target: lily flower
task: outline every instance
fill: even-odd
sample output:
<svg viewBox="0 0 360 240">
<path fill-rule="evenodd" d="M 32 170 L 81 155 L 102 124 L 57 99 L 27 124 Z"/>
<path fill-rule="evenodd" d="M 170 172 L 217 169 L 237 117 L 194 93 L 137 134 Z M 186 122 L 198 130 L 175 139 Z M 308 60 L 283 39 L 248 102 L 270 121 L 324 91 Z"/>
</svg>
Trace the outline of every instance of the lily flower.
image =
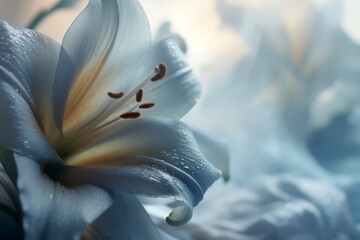
<svg viewBox="0 0 360 240">
<path fill-rule="evenodd" d="M 249 47 L 249 54 L 235 62 L 220 74 L 221 79 L 203 102 L 209 111 L 201 115 L 208 115 L 209 130 L 213 130 L 222 137 L 230 139 L 232 158 L 237 159 L 234 163 L 239 166 L 231 169 L 248 169 L 242 174 L 232 174 L 234 178 L 244 181 L 254 174 L 285 172 L 290 172 L 306 176 L 332 178 L 329 173 L 356 175 L 348 166 L 359 167 L 350 163 L 355 161 L 358 142 L 355 131 L 348 130 L 358 128 L 355 123 L 357 118 L 356 110 L 360 100 L 358 93 L 360 85 L 358 79 L 360 72 L 356 64 L 360 58 L 360 46 L 346 34 L 341 25 L 341 1 L 329 0 L 325 5 L 317 5 L 312 1 L 274 1 L 270 0 L 260 1 L 263 5 L 249 7 L 231 4 L 223 0 L 218 0 L 218 10 L 224 25 L 246 39 Z M 212 128 L 216 123 L 212 116 L 225 106 L 231 106 L 236 100 L 238 109 L 231 109 L 231 117 L 223 120 L 228 122 L 221 128 Z M 343 130 L 344 137 L 330 137 L 340 126 Z M 222 96 L 220 101 L 215 96 Z M 254 159 L 250 164 L 248 158 Z"/>
<path fill-rule="evenodd" d="M 195 104 L 200 92 L 198 84 L 186 60 L 178 37 L 172 36 L 161 39 L 152 45 L 148 21 L 139 3 L 132 0 L 91 0 L 86 8 L 73 23 L 67 32 L 61 46 L 48 37 L 32 30 L 13 27 L 4 22 L 0 22 L 0 129 L 0 145 L 13 152 L 12 157 L 3 161 L 17 164 L 17 185 L 21 206 L 21 216 L 26 239 L 71 239 L 75 238 L 94 239 L 108 238 L 117 239 L 160 239 L 160 234 L 154 226 L 138 198 L 158 197 L 171 199 L 173 209 L 166 220 L 170 225 L 181 225 L 191 218 L 193 206 L 197 205 L 210 185 L 220 176 L 220 172 L 206 160 L 189 128 L 179 120 Z"/>
<path fill-rule="evenodd" d="M 198 209 L 198 217 L 183 232 L 193 231 L 192 237 L 196 239 L 284 239 L 340 239 L 358 239 L 352 235 L 360 218 L 359 195 L 359 121 L 360 117 L 359 76 L 360 46 L 345 33 L 341 25 L 341 1 L 331 0 L 321 6 L 314 5 L 314 1 L 301 0 L 285 1 L 270 0 L 260 1 L 264 6 L 244 7 L 234 1 L 218 0 L 218 10 L 224 25 L 246 39 L 249 47 L 249 54 L 235 62 L 222 72 L 216 80 L 212 90 L 205 99 L 203 108 L 199 115 L 206 116 L 209 121 L 196 125 L 228 140 L 232 162 L 232 183 L 237 186 L 230 190 L 233 196 L 221 203 L 217 196 L 227 194 L 219 192 L 209 197 L 203 209 Z M 293 185 L 302 185 L 303 178 L 312 180 L 316 190 L 300 189 L 281 182 L 282 187 L 278 193 L 282 202 L 279 207 L 278 197 L 268 193 L 272 186 L 267 181 L 261 182 L 266 187 L 253 189 L 249 182 L 264 175 L 277 175 L 281 180 L 284 173 L 302 177 Z M 307 210 L 299 206 L 293 209 L 294 195 L 298 195 L 300 202 L 312 205 L 313 210 Z M 331 199 L 331 207 L 326 203 L 327 191 L 325 187 L 317 186 L 317 182 L 326 182 L 334 191 L 327 199 Z M 220 126 L 215 118 L 220 112 L 226 113 L 230 117 L 223 118 Z M 338 215 L 346 212 L 352 220 L 348 226 L 341 226 L 347 217 Z M 244 188 L 260 201 L 248 200 Z M 315 219 L 313 226 L 303 226 L 310 221 L 307 217 Z M 215 210 L 218 205 L 228 206 L 230 210 L 223 209 Z M 213 229 L 213 234 L 206 232 L 200 229 Z M 348 204 L 350 212 L 342 208 Z M 320 199 L 325 200 L 322 204 L 318 203 Z M 214 209 L 211 213 L 204 209 Z M 336 225 L 323 225 L 329 222 Z M 287 203 L 292 207 L 287 210 Z M 320 213 L 322 217 L 314 217 Z"/>
<path fill-rule="evenodd" d="M 242 119 L 242 115 L 247 117 L 237 128 L 248 130 L 239 132 L 222 129 L 234 138 L 233 142 L 245 144 L 248 151 L 240 151 L 238 146 L 233 153 L 239 161 L 233 161 L 242 169 L 248 169 L 242 174 L 234 177 L 243 182 L 249 176 L 256 174 L 285 172 L 303 176 L 310 176 L 331 182 L 347 193 L 352 214 L 360 220 L 360 210 L 357 199 L 359 195 L 358 186 L 358 152 L 359 106 L 360 100 L 358 92 L 360 88 L 359 76 L 360 72 L 357 64 L 360 60 L 360 45 L 350 38 L 341 26 L 341 16 L 342 2 L 337 0 L 329 0 L 326 4 L 318 6 L 310 1 L 293 1 L 295 5 L 282 1 L 264 1 L 269 8 L 249 9 L 228 5 L 223 1 L 219 0 L 219 12 L 223 17 L 240 10 L 247 12 L 247 21 L 242 21 L 244 28 L 236 21 L 225 21 L 233 30 L 243 34 L 246 39 L 253 39 L 248 43 L 252 48 L 251 54 L 233 65 L 227 74 L 229 80 L 220 89 L 230 85 L 234 89 L 243 89 L 245 94 L 239 105 L 240 107 L 233 119 Z M 227 102 L 240 94 L 237 90 L 232 94 L 228 92 Z M 253 28 L 260 30 L 254 35 L 240 29 L 249 29 Z M 239 81 L 236 77 L 242 72 L 246 72 L 246 76 Z M 252 164 L 239 159 L 253 159 Z M 259 14 L 266 17 L 259 19 Z M 225 126 L 235 126 L 229 123 Z M 225 102 L 218 102 L 223 106 Z"/>
</svg>

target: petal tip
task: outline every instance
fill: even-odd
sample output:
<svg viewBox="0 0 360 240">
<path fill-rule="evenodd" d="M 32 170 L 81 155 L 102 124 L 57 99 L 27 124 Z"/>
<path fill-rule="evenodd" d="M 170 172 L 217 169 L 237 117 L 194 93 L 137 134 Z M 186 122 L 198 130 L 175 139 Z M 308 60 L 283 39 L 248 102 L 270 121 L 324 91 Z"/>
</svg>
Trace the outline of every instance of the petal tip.
<svg viewBox="0 0 360 240">
<path fill-rule="evenodd" d="M 193 212 L 191 207 L 190 207 L 186 205 L 182 205 L 184 206 L 177 207 L 172 210 L 168 217 L 166 217 L 166 221 L 169 225 L 174 226 L 179 226 L 183 225 L 189 221 L 192 217 Z"/>
</svg>

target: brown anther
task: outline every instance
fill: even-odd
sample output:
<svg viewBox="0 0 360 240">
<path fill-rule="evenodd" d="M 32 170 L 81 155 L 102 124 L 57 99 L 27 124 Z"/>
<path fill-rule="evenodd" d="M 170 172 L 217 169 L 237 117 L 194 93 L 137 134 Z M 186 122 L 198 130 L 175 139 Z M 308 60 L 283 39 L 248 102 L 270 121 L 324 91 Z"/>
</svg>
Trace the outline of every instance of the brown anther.
<svg viewBox="0 0 360 240">
<path fill-rule="evenodd" d="M 107 93 L 109 97 L 116 99 L 122 98 L 121 97 L 125 94 L 122 92 L 114 92 L 116 93 L 112 92 L 109 92 Z"/>
<path fill-rule="evenodd" d="M 165 63 L 161 62 L 160 63 L 155 69 L 156 74 L 152 79 L 151 77 L 151 81 L 155 82 L 156 81 L 163 79 L 166 75 L 167 71 L 167 65 Z"/>
<path fill-rule="evenodd" d="M 151 108 L 156 104 L 152 102 L 147 102 L 149 103 L 145 103 L 138 106 L 140 107 L 138 108 L 145 109 Z"/>
<path fill-rule="evenodd" d="M 143 97 L 143 90 L 141 89 L 139 89 L 136 94 L 136 100 L 137 102 L 141 102 Z"/>
<path fill-rule="evenodd" d="M 138 112 L 127 112 L 120 115 L 120 117 L 124 119 L 135 119 L 139 117 L 140 117 L 140 113 Z"/>
</svg>

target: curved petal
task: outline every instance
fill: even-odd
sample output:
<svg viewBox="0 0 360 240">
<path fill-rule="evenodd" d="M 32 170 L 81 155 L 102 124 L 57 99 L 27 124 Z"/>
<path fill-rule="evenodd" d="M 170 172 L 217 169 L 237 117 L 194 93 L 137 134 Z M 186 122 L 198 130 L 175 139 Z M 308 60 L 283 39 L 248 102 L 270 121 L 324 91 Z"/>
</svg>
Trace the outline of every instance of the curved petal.
<svg viewBox="0 0 360 240">
<path fill-rule="evenodd" d="M 166 220 L 170 225 L 180 225 L 185 223 L 191 218 L 192 212 L 192 207 L 196 205 L 203 197 L 205 189 L 200 186 L 196 179 L 183 171 L 171 165 L 166 163 L 162 160 L 146 157 L 128 157 L 116 159 L 121 163 L 116 164 L 114 160 L 110 160 L 111 164 L 104 161 L 104 164 L 110 164 L 110 166 L 77 166 L 65 167 L 57 165 L 51 166 L 52 172 L 61 174 L 54 174 L 60 182 L 69 185 L 73 185 L 92 184 L 111 191 L 118 191 L 146 197 L 159 198 L 169 198 L 175 201 L 174 203 L 175 207 Z"/>
<path fill-rule="evenodd" d="M 126 120 L 121 123 L 94 133 L 86 138 L 83 142 L 75 144 L 73 150 L 76 154 L 72 155 L 70 150 L 67 164 L 74 166 L 87 166 L 81 171 L 93 173 L 83 175 L 92 176 L 96 173 L 99 177 L 89 179 L 79 176 L 80 169 L 74 170 L 72 166 L 67 169 L 73 172 L 72 178 L 108 187 L 121 187 L 124 191 L 156 197 L 171 197 L 181 201 L 191 207 L 197 204 L 203 197 L 204 192 L 220 175 L 218 170 L 205 160 L 196 143 L 191 131 L 182 122 L 170 120 L 146 119 L 133 120 Z"/>
<path fill-rule="evenodd" d="M 183 44 L 183 40 L 178 36 L 174 35 L 159 41 L 154 45 L 152 61 L 154 66 L 163 61 L 167 66 L 167 73 L 164 79 L 149 84 L 144 87 L 144 93 L 143 102 L 154 102 L 155 106 L 150 109 L 146 109 L 140 113 L 144 116 L 150 116 L 163 117 L 175 119 L 179 119 L 185 115 L 195 104 L 200 97 L 201 89 L 196 77 L 188 63 L 182 48 Z"/>
<path fill-rule="evenodd" d="M 68 165 L 97 166 L 115 164 L 121 164 L 121 160 L 125 159 L 130 156 L 143 156 L 162 160 L 167 163 L 192 176 L 205 188 L 209 187 L 219 176 L 219 171 L 206 161 L 195 140 L 192 133 L 186 125 L 180 121 L 163 119 L 139 119 L 137 120 L 124 120 L 120 123 L 100 130 L 88 136 L 86 140 L 78 143 L 74 143 L 74 149 L 67 153 L 69 157 L 65 159 Z"/>
<path fill-rule="evenodd" d="M 194 105 L 200 96 L 201 90 L 200 85 L 195 76 L 185 57 L 184 50 L 185 41 L 177 35 L 171 35 L 157 42 L 152 49 L 152 66 L 157 66 L 161 63 L 165 63 L 165 78 L 155 81 L 151 81 L 150 78 L 141 83 L 133 92 L 134 95 L 141 89 L 141 95 L 140 100 L 135 100 L 135 96 L 126 101 L 128 102 L 120 101 L 127 96 L 121 98 L 118 102 L 108 110 L 104 110 L 113 113 L 104 120 L 100 118 L 103 125 L 107 122 L 112 122 L 120 117 L 118 116 L 128 112 L 124 109 L 131 109 L 131 111 L 138 112 L 143 117 L 163 117 L 173 119 L 179 119 L 187 113 Z M 96 121 L 94 125 L 94 121 L 89 129 L 101 126 L 100 121 Z"/>
<path fill-rule="evenodd" d="M 102 190 L 92 186 L 85 186 L 69 189 L 51 180 L 42 173 L 39 164 L 29 158 L 14 154 L 19 174 L 17 185 L 18 185 L 23 212 L 23 224 L 25 235 L 27 240 L 52 239 L 74 239 L 79 238 L 85 227 L 95 219 L 110 206 L 112 202 L 110 196 Z"/>
<path fill-rule="evenodd" d="M 159 234 L 156 229 L 149 216 L 143 207 L 135 197 L 131 195 L 122 193 L 115 193 L 114 202 L 112 206 L 100 216 L 97 220 L 87 227 L 81 239 L 87 240 L 110 239 L 114 240 L 133 239 L 145 239 L 160 240 Z"/>
<path fill-rule="evenodd" d="M 143 74 L 148 71 L 147 64 L 151 40 L 148 21 L 145 14 L 137 1 L 129 0 L 91 0 L 86 8 L 73 23 L 64 37 L 63 44 L 64 50 L 60 57 L 54 87 L 54 96 L 53 101 L 55 118 L 59 128 L 63 128 L 65 137 L 95 119 L 102 119 L 98 117 L 112 104 L 112 99 L 108 98 L 107 91 L 130 91 L 131 87 L 143 78 Z M 69 64 L 68 54 L 74 65 L 73 69 Z"/>
<path fill-rule="evenodd" d="M 51 90 L 59 49 L 59 45 L 52 40 L 34 31 L 18 28 L 14 28 L 4 22 L 0 22 L 0 49 L 1 53 L 0 64 L 0 111 L 3 115 L 0 119 L 0 127 L 1 131 L 0 140 L 0 144 L 17 152 L 33 157 L 39 161 L 43 161 L 48 162 L 56 159 L 56 155 L 51 149 L 44 135 L 50 136 L 55 129 L 52 116 L 51 99 Z"/>
<path fill-rule="evenodd" d="M 222 176 L 225 181 L 228 181 L 230 177 L 230 171 L 229 167 L 230 163 L 230 157 L 228 148 L 222 143 L 211 137 L 207 135 L 206 135 L 202 132 L 193 129 L 193 133 L 198 144 L 201 150 L 204 154 L 207 160 L 211 162 L 215 167 L 222 171 Z"/>
</svg>

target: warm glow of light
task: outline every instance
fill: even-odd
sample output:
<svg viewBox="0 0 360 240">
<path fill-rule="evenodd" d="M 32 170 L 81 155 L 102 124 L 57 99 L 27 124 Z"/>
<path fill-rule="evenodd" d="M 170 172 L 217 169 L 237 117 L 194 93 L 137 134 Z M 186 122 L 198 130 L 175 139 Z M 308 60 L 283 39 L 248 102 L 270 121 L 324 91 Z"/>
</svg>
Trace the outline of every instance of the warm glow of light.
<svg viewBox="0 0 360 240">
<path fill-rule="evenodd" d="M 170 21 L 172 24 L 172 30 L 182 36 L 187 43 L 188 49 L 188 57 L 198 76 L 205 88 L 216 74 L 227 65 L 242 56 L 247 52 L 247 48 L 244 42 L 237 34 L 222 26 L 221 21 L 216 11 L 215 5 L 215 1 L 204 1 L 182 0 L 184 1 L 170 0 L 165 1 L 161 0 L 140 0 L 148 16 L 153 32 L 165 21 Z"/>
<path fill-rule="evenodd" d="M 52 36 L 56 41 L 61 42 L 66 31 L 69 27 L 78 14 L 84 9 L 87 4 L 88 1 L 79 1 L 79 4 L 74 8 L 63 10 L 61 10 L 48 17 L 48 19 L 41 24 L 38 29 L 40 31 L 46 34 Z"/>
<path fill-rule="evenodd" d="M 188 47 L 188 56 L 191 63 L 203 84 L 206 87 L 219 71 L 239 57 L 244 56 L 248 50 L 246 45 L 242 39 L 235 33 L 223 26 L 219 17 L 216 11 L 216 0 L 205 1 L 193 0 L 184 0 L 180 1 L 174 0 L 140 0 L 149 18 L 153 33 L 155 33 L 159 26 L 165 21 L 171 21 L 173 31 L 178 33 L 186 40 Z M 47 8 L 55 3 L 55 0 L 38 1 L 34 0 L 2 0 L 0 3 L 0 17 L 16 25 L 26 25 L 33 16 L 41 10 Z M 76 8 L 59 11 L 52 15 L 39 26 L 38 30 L 51 36 L 60 43 L 66 30 L 74 19 L 86 5 L 88 1 L 82 0 Z M 285 15 L 291 35 L 297 41 L 290 41 L 296 45 L 292 46 L 294 59 L 297 62 L 301 57 L 301 50 L 306 43 L 303 41 L 307 32 L 291 32 L 291 29 L 299 29 L 297 25 L 304 24 L 303 20 L 306 19 L 302 11 L 296 11 L 300 8 L 292 7 Z M 344 0 L 344 13 L 343 24 L 349 35 L 355 39 L 360 41 L 360 31 L 358 27 L 360 20 L 358 13 L 360 9 L 360 2 L 356 0 Z M 264 7 L 266 0 L 224 0 L 228 3 L 238 5 L 246 5 L 252 7 Z M 289 1 L 279 0 L 271 0 L 272 3 L 291 5 Z M 313 0 L 317 4 L 322 4 L 328 0 Z"/>
</svg>

